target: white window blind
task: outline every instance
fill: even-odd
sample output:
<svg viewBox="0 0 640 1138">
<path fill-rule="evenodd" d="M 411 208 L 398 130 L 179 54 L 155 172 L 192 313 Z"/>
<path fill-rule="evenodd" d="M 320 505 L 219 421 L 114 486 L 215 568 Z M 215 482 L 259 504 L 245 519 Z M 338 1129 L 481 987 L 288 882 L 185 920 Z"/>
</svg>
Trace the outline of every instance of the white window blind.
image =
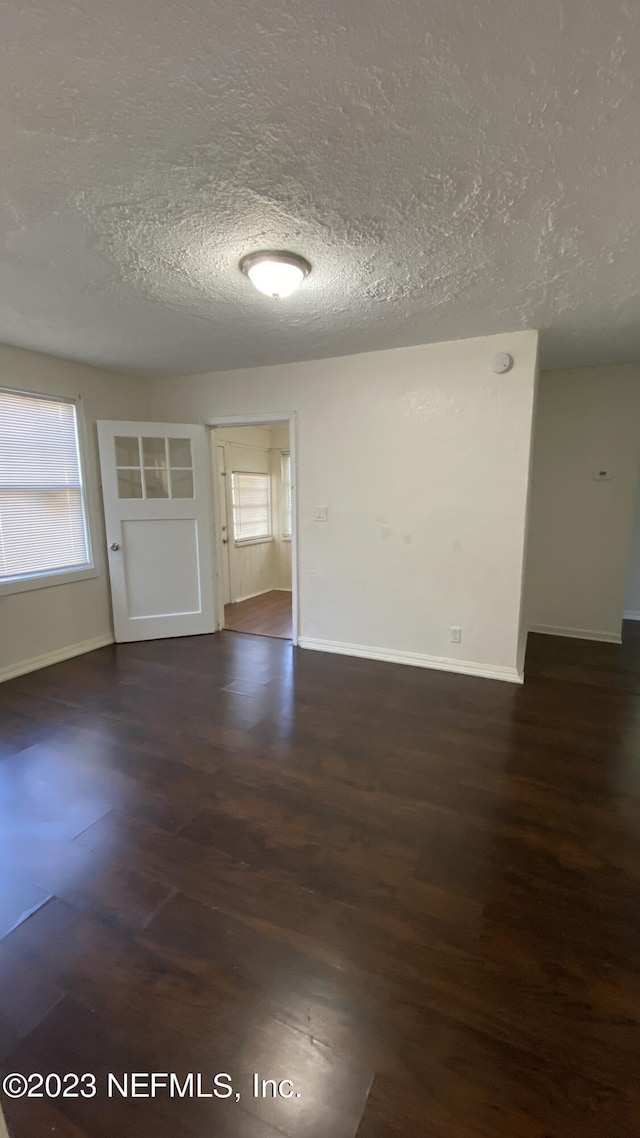
<svg viewBox="0 0 640 1138">
<path fill-rule="evenodd" d="M 75 407 L 74 402 L 0 390 L 0 581 L 89 567 L 90 559 Z"/>
<path fill-rule="evenodd" d="M 282 473 L 281 477 L 282 485 L 282 506 L 283 516 L 282 520 L 283 530 L 283 535 L 287 537 L 291 537 L 292 529 L 292 505 L 291 482 L 291 458 L 289 452 L 282 452 Z"/>
<path fill-rule="evenodd" d="M 270 491 L 270 475 L 265 473 L 232 472 L 232 499 L 234 539 L 238 541 L 260 538 L 272 537 Z"/>
</svg>

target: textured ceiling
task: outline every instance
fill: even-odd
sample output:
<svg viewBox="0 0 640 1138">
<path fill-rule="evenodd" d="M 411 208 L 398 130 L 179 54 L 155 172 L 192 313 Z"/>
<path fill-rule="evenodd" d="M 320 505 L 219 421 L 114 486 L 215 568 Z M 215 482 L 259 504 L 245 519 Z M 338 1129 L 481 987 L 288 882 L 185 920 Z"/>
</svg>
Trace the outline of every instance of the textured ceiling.
<svg viewBox="0 0 640 1138">
<path fill-rule="evenodd" d="M 640 251 L 638 243 L 640 97 L 640 5 L 634 0 L 99 0 L 3 0 L 0 58 L 0 340 L 109 367 L 146 373 L 182 373 L 332 355 L 525 328 L 541 328 L 545 367 L 640 359 Z M 292 248 L 312 260 L 313 273 L 292 299 L 275 303 L 258 294 L 236 269 L 240 256 L 259 247 Z"/>
</svg>

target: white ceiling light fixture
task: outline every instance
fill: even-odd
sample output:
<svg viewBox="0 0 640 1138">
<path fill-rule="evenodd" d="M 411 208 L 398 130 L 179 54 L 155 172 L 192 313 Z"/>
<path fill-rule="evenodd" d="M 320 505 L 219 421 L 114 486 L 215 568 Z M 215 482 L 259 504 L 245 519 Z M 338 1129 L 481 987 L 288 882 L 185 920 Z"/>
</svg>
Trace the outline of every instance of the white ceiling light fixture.
<svg viewBox="0 0 640 1138">
<path fill-rule="evenodd" d="M 260 251 L 245 256 L 240 263 L 240 269 L 260 292 L 274 299 L 280 299 L 291 295 L 311 270 L 311 265 L 306 259 L 294 253 L 277 251 Z"/>
</svg>

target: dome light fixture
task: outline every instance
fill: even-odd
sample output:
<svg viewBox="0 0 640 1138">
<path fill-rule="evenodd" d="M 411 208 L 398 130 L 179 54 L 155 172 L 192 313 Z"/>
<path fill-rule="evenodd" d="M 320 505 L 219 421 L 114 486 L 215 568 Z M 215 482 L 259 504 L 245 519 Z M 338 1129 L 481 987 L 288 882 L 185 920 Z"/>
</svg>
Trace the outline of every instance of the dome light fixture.
<svg viewBox="0 0 640 1138">
<path fill-rule="evenodd" d="M 283 251 L 260 251 L 245 256 L 240 262 L 240 269 L 260 292 L 274 299 L 280 299 L 291 295 L 311 270 L 311 265 L 306 259 L 294 253 Z"/>
</svg>

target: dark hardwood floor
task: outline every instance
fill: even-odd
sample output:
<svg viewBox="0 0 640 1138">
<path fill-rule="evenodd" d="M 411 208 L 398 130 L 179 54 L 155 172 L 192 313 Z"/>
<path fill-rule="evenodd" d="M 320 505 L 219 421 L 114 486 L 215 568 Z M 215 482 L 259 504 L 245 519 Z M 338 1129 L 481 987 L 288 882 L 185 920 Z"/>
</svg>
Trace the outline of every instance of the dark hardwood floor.
<svg viewBox="0 0 640 1138">
<path fill-rule="evenodd" d="M 97 1097 L 55 1097 L 3 1099 L 12 1138 L 353 1138 L 630 1138 L 640 1127 L 640 640 L 632 627 L 623 646 L 531 637 L 525 687 L 299 650 L 280 640 L 227 634 L 110 647 L 0 686 L 0 1073 L 95 1073 Z M 107 1075 L 153 1072 L 201 1073 L 204 1092 L 218 1071 L 233 1076 L 231 1100 L 107 1095 Z M 255 1072 L 262 1079 L 291 1079 L 295 1098 L 252 1096 Z"/>
<path fill-rule="evenodd" d="M 225 629 L 233 631 L 291 639 L 292 633 L 292 596 L 290 591 L 282 590 L 273 590 L 247 600 L 225 605 Z"/>
</svg>

